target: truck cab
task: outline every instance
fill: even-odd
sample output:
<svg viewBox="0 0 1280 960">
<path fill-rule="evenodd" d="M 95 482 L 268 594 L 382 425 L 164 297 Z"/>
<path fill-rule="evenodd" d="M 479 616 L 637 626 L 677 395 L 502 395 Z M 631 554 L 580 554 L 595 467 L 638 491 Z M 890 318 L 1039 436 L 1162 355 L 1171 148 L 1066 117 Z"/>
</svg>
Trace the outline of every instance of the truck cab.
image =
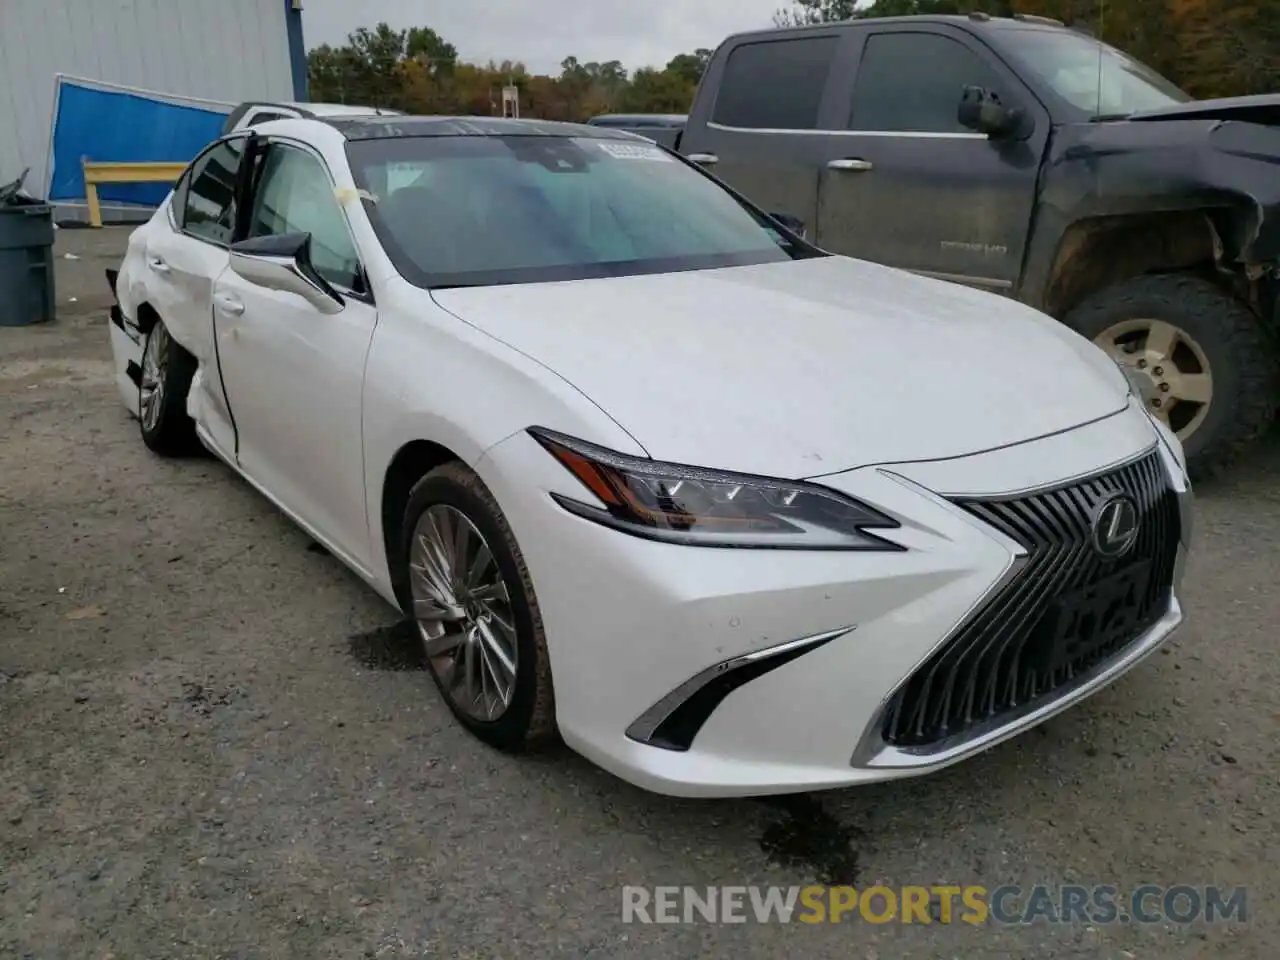
<svg viewBox="0 0 1280 960">
<path fill-rule="evenodd" d="M 1280 96 L 1198 102 L 1150 68 L 1108 45 L 1044 17 L 970 15 L 862 19 L 733 35 L 720 45 L 708 65 L 678 144 L 679 152 L 765 208 L 798 217 L 816 243 L 831 251 L 1016 298 L 1056 317 L 1099 344 L 1130 370 L 1150 408 L 1181 437 L 1197 476 L 1214 473 L 1273 422 L 1279 394 L 1275 346 L 1280 267 Z"/>
</svg>

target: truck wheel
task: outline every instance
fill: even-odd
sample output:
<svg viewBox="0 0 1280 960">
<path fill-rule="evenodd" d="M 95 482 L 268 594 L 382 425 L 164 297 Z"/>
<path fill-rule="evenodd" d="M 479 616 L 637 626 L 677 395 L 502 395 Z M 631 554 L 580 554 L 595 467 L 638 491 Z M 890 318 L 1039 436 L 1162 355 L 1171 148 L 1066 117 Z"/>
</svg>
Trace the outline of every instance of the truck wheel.
<svg viewBox="0 0 1280 960">
<path fill-rule="evenodd" d="M 1205 280 L 1189 275 L 1142 275 L 1107 288 L 1085 299 L 1065 316 L 1064 323 L 1093 341 L 1119 361 L 1150 380 L 1146 399 L 1149 412 L 1163 420 L 1182 441 L 1193 480 L 1215 476 L 1271 424 L 1278 405 L 1276 358 L 1257 318 L 1245 305 Z"/>
</svg>

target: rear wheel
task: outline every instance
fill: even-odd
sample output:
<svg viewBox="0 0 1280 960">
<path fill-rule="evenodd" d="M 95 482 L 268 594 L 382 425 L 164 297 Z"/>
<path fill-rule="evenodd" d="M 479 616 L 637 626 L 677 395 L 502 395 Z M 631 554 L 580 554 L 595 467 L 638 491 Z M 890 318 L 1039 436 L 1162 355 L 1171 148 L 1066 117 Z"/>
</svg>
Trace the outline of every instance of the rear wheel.
<svg viewBox="0 0 1280 960">
<path fill-rule="evenodd" d="M 474 473 L 461 464 L 451 462 L 428 473 L 412 489 L 404 517 L 401 561 L 406 564 L 406 612 L 417 624 L 431 674 L 454 715 L 472 734 L 500 749 L 515 751 L 553 739 L 555 730 L 552 682 L 543 628 L 531 580 L 515 537 L 491 493 Z"/>
<path fill-rule="evenodd" d="M 196 452 L 199 447 L 194 423 L 187 414 L 186 401 L 196 369 L 196 360 L 170 337 L 162 321 L 157 320 L 147 333 L 139 379 L 139 418 L 142 439 L 149 448 L 159 454 L 173 456 Z"/>
<path fill-rule="evenodd" d="M 1183 275 L 1145 275 L 1117 284 L 1088 298 L 1068 314 L 1064 322 L 1105 349 L 1112 357 L 1140 375 L 1149 412 L 1166 423 L 1183 444 L 1192 476 L 1198 479 L 1216 474 L 1271 425 L 1277 406 L 1276 358 L 1258 320 L 1244 304 L 1200 278 Z"/>
</svg>

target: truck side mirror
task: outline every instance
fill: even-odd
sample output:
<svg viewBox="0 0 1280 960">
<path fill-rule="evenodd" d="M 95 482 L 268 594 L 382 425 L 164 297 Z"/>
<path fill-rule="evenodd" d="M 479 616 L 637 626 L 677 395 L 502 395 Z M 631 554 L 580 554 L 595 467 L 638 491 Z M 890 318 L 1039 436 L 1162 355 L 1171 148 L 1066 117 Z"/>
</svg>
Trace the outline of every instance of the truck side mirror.
<svg viewBox="0 0 1280 960">
<path fill-rule="evenodd" d="M 1023 125 L 1024 113 L 1020 108 L 1005 106 L 996 93 L 979 86 L 965 86 L 957 110 L 957 121 L 966 128 L 989 136 L 994 139 L 1014 136 Z"/>
</svg>

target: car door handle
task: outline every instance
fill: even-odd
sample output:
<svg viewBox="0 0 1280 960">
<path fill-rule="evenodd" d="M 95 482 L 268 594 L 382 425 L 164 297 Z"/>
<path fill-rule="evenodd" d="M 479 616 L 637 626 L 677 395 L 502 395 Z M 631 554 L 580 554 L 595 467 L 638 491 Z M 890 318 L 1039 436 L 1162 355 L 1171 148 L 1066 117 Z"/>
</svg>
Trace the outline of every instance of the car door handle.
<svg viewBox="0 0 1280 960">
<path fill-rule="evenodd" d="M 873 170 L 873 163 L 859 158 L 842 158 L 830 161 L 827 165 L 829 169 L 854 172 L 864 172 Z"/>
<path fill-rule="evenodd" d="M 152 255 L 148 255 L 146 261 L 149 268 L 158 273 L 168 273 L 170 269 L 166 262 L 160 257 Z"/>
<path fill-rule="evenodd" d="M 686 156 L 690 162 L 702 165 L 713 165 L 717 163 L 719 159 L 717 155 L 709 153 L 693 153 Z"/>
<path fill-rule="evenodd" d="M 218 294 L 213 297 L 214 303 L 219 310 L 229 315 L 236 316 L 243 314 L 245 310 L 245 306 L 239 299 L 223 294 Z"/>
</svg>

